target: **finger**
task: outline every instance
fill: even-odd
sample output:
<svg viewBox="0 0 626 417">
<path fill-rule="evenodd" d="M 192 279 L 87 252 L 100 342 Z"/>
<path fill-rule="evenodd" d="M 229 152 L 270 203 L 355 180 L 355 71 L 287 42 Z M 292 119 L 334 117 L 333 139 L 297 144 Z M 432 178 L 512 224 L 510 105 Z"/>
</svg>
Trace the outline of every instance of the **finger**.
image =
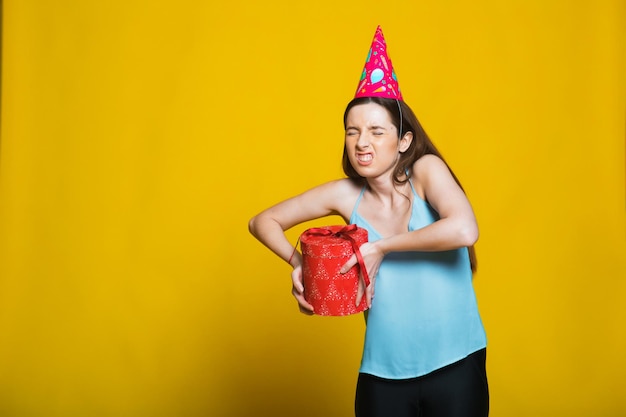
<svg viewBox="0 0 626 417">
<path fill-rule="evenodd" d="M 307 314 L 314 314 L 314 307 L 310 304 L 303 298 L 302 299 L 298 299 L 299 307 L 300 307 L 300 311 Z"/>
<path fill-rule="evenodd" d="M 365 290 L 364 281 L 361 279 L 359 279 L 358 283 L 357 296 L 355 301 L 355 305 L 358 306 L 360 305 L 362 298 L 365 292 Z"/>
<path fill-rule="evenodd" d="M 342 267 L 339 272 L 342 274 L 347 273 L 357 262 L 356 254 L 355 256 L 354 253 L 349 259 Z"/>
<path fill-rule="evenodd" d="M 300 294 L 304 292 L 304 286 L 302 280 L 302 276 L 301 271 L 297 270 L 299 271 L 294 270 L 292 273 L 292 279 L 293 285 L 297 290 Z"/>
<path fill-rule="evenodd" d="M 366 301 L 368 308 L 371 308 L 374 297 L 375 291 L 375 281 L 371 281 L 369 287 L 368 285 L 365 291 Z"/>
<path fill-rule="evenodd" d="M 299 304 L 299 309 L 302 314 L 309 315 L 309 316 L 314 314 L 314 312 L 300 305 Z"/>
<path fill-rule="evenodd" d="M 300 310 L 303 312 L 308 312 L 311 314 L 315 313 L 314 312 L 314 308 L 310 303 L 309 304 L 305 298 L 303 293 L 296 290 L 298 289 L 294 288 L 293 287 L 292 292 L 293 296 L 295 297 L 299 305 Z"/>
</svg>

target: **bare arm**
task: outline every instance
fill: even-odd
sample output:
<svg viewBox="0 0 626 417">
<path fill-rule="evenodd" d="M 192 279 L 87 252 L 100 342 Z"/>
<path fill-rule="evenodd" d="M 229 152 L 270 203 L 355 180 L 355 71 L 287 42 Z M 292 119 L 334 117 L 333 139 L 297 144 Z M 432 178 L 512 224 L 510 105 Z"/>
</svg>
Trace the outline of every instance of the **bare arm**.
<svg viewBox="0 0 626 417">
<path fill-rule="evenodd" d="M 374 282 L 379 267 L 385 255 L 390 252 L 415 251 L 445 251 L 473 245 L 478 237 L 478 230 L 475 217 L 470 204 L 463 191 L 454 179 L 446 164 L 439 157 L 432 155 L 425 155 L 415 162 L 413 169 L 413 176 L 412 180 L 417 189 L 421 190 L 429 203 L 438 213 L 440 218 L 432 224 L 417 230 L 385 237 L 376 241 L 363 244 L 360 248 L 371 281 Z M 357 263 L 356 256 L 352 256 L 342 268 L 340 272 L 345 273 Z M 373 297 L 374 285 L 370 285 L 364 292 L 369 306 Z M 363 292 L 360 288 L 355 302 L 360 303 Z"/>
<path fill-rule="evenodd" d="M 324 184 L 275 205 L 258 214 L 249 221 L 249 230 L 258 240 L 284 260 L 289 262 L 294 268 L 291 275 L 292 281 L 292 294 L 298 302 L 300 311 L 306 314 L 313 314 L 313 307 L 305 299 L 302 272 L 302 261 L 301 254 L 297 252 L 285 236 L 284 231 L 300 223 L 333 214 L 339 214 L 346 219 L 349 212 L 350 195 L 354 193 L 354 184 L 349 180 L 345 179 Z"/>
<path fill-rule="evenodd" d="M 294 197 L 290 198 L 271 207 L 258 214 L 249 221 L 249 230 L 258 240 L 284 260 L 288 260 L 292 253 L 294 248 L 284 235 L 285 231 L 298 224 L 311 220 L 334 214 L 341 215 L 345 218 L 349 206 L 346 202 L 354 186 L 349 180 L 344 179 L 323 184 Z M 300 264 L 300 258 L 295 256 L 291 263 L 295 267 Z"/>
<path fill-rule="evenodd" d="M 433 155 L 425 155 L 414 164 L 413 181 L 421 187 L 428 202 L 439 213 L 439 220 L 421 229 L 388 237 L 377 242 L 379 250 L 384 254 L 396 251 L 439 251 L 450 250 L 473 245 L 478 238 L 478 228 L 472 208 L 465 194 L 456 182 L 445 163 L 439 158 Z"/>
</svg>

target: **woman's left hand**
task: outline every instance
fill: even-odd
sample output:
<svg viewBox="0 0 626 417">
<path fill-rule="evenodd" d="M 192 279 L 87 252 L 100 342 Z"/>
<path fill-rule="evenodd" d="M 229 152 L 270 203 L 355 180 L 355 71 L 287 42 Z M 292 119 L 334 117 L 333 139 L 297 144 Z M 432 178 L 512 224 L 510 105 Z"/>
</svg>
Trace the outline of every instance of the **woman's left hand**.
<svg viewBox="0 0 626 417">
<path fill-rule="evenodd" d="M 374 297 L 375 283 L 376 276 L 381 263 L 384 257 L 384 253 L 377 247 L 375 243 L 367 242 L 360 246 L 360 251 L 366 268 L 370 283 L 366 288 L 362 274 L 359 274 L 361 278 L 359 284 L 356 301 L 356 305 L 359 305 L 364 294 L 365 294 L 368 308 L 371 307 L 372 301 Z M 354 253 L 350 259 L 346 262 L 340 270 L 340 273 L 345 273 L 358 263 L 357 257 Z"/>
</svg>

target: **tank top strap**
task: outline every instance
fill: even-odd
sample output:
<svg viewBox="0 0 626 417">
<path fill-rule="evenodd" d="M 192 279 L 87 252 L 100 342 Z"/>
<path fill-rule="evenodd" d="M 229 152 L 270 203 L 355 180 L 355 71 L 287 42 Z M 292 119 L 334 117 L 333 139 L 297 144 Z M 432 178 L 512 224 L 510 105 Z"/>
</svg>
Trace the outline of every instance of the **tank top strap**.
<svg viewBox="0 0 626 417">
<path fill-rule="evenodd" d="M 351 223 L 353 223 L 357 220 L 355 220 L 355 216 L 357 215 L 357 209 L 363 196 L 366 189 L 366 185 L 364 185 L 356 201 L 351 214 L 351 218 L 350 219 Z"/>
<path fill-rule="evenodd" d="M 411 178 L 409 177 L 408 181 L 409 181 L 410 186 L 414 195 L 414 196 L 418 196 L 419 197 L 415 189 Z"/>
<path fill-rule="evenodd" d="M 354 210 L 356 210 L 363 196 L 367 186 L 365 185 L 364 185 L 356 201 L 354 206 Z"/>
</svg>

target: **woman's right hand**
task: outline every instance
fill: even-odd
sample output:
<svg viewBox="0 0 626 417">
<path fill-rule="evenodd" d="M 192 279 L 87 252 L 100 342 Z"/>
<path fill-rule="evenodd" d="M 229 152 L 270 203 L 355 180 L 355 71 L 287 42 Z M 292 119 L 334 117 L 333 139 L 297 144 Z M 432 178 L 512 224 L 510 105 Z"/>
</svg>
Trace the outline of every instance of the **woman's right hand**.
<svg viewBox="0 0 626 417">
<path fill-rule="evenodd" d="M 314 315 L 314 310 L 313 306 L 306 301 L 304 297 L 304 288 L 303 281 L 302 266 L 298 264 L 293 270 L 291 274 L 293 286 L 292 287 L 292 294 L 296 299 L 298 303 L 299 307 L 301 313 L 309 315 Z"/>
</svg>

